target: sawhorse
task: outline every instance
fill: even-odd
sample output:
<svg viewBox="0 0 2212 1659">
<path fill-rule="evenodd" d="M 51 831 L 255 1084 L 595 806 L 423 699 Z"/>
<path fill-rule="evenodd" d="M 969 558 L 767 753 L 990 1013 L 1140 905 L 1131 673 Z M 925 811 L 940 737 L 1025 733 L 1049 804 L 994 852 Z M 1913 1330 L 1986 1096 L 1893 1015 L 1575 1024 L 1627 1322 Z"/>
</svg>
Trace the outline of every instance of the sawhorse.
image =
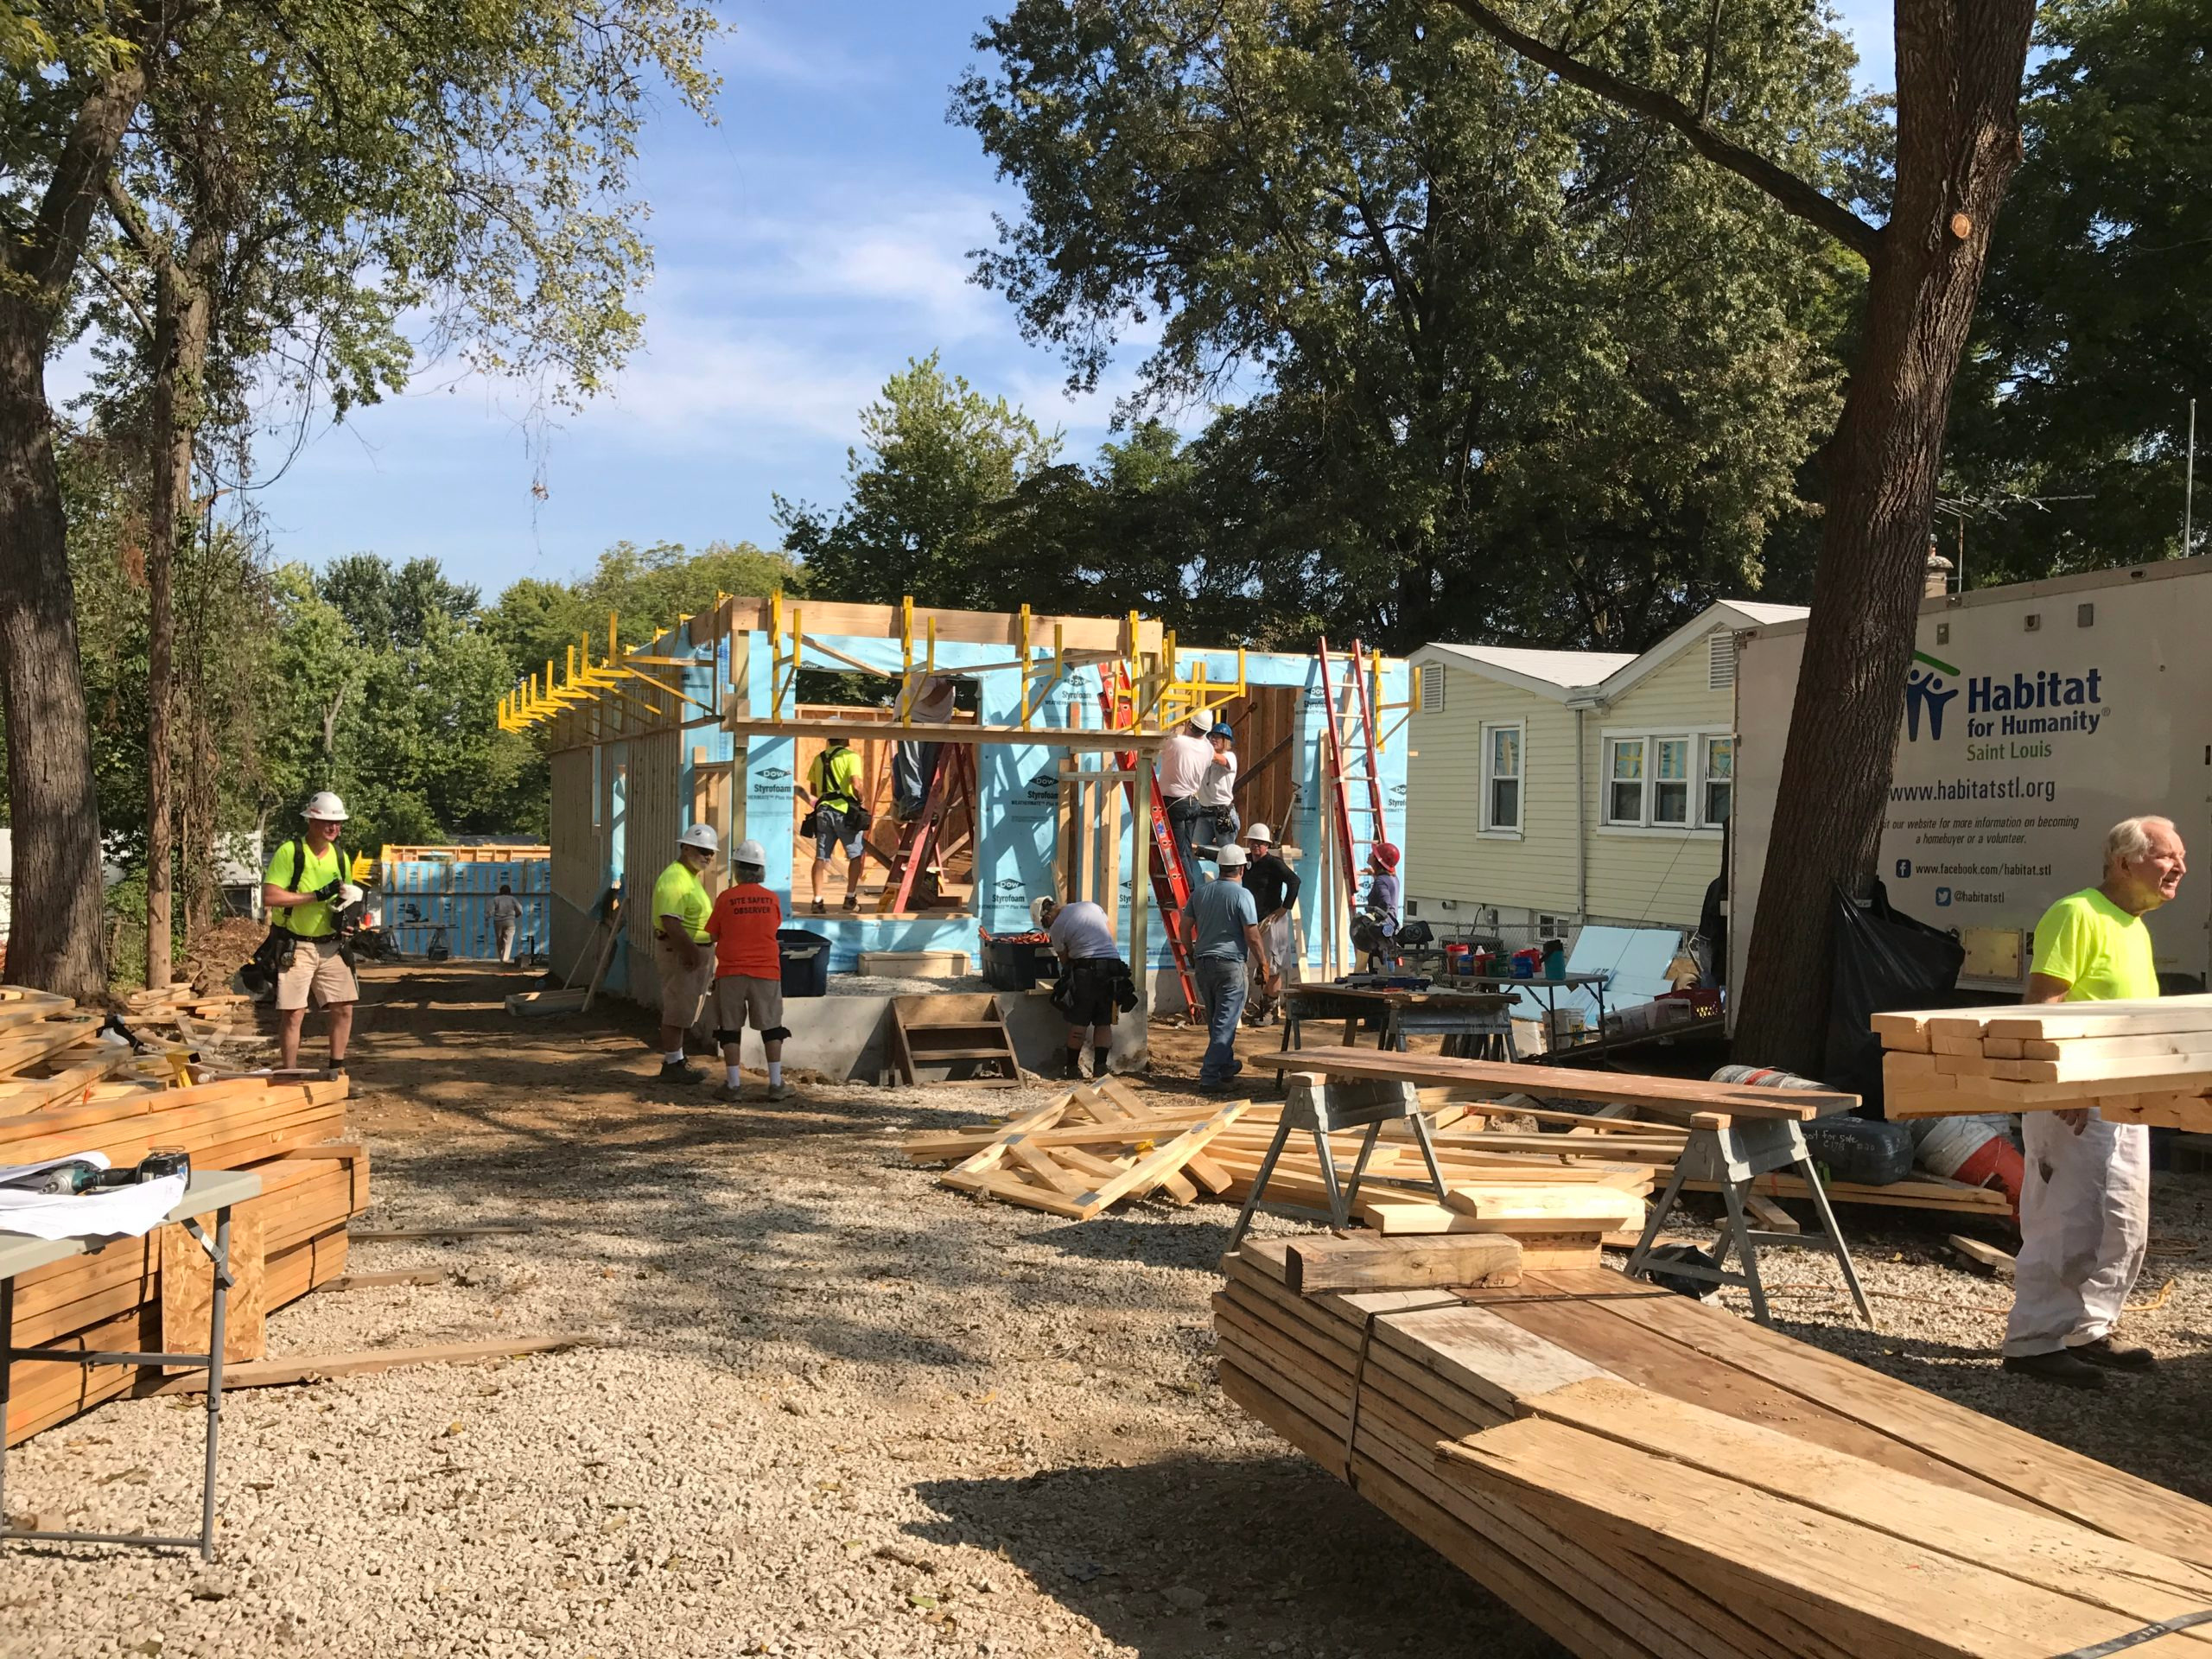
<svg viewBox="0 0 2212 1659">
<path fill-rule="evenodd" d="M 1304 1205 L 1279 1203 L 1269 1207 L 1278 1212 L 1326 1221 L 1339 1230 L 1351 1226 L 1351 1211 L 1383 1124 L 1407 1120 L 1427 1168 L 1435 1198 L 1442 1203 L 1447 1195 L 1426 1119 L 1420 1111 L 1417 1091 L 1410 1083 L 1370 1080 L 1328 1080 L 1319 1073 L 1287 1073 L 1284 1079 L 1287 1093 L 1278 1125 L 1236 1222 L 1228 1249 L 1236 1249 L 1262 1201 L 1277 1162 L 1294 1129 L 1312 1134 L 1330 1207 L 1325 1211 Z M 1349 1184 L 1340 1184 L 1329 1141 L 1332 1134 L 1364 1127 L 1365 1134 Z M 1376 1175 L 1376 1185 L 1417 1188 L 1419 1182 Z"/>
<path fill-rule="evenodd" d="M 1757 1322 L 1771 1325 L 1756 1255 L 1758 1243 L 1784 1244 L 1822 1250 L 1836 1257 L 1847 1287 L 1870 1330 L 1877 1325 L 1806 1145 L 1800 1122 L 1794 1119 L 1753 1119 L 1738 1122 L 1725 1116 L 1698 1114 L 1668 1183 L 1623 1271 L 1630 1278 L 1650 1276 L 1652 1248 L 1688 1180 L 1712 1182 L 1719 1187 L 1726 1212 L 1714 1268 L 1662 1257 L 1656 1265 L 1656 1272 L 1747 1289 Z M 1815 1230 L 1797 1235 L 1756 1230 L 1746 1220 L 1745 1198 L 1756 1177 L 1787 1169 L 1803 1178 L 1818 1217 Z M 1743 1263 L 1741 1272 L 1730 1272 L 1726 1266 L 1732 1246 Z"/>
</svg>

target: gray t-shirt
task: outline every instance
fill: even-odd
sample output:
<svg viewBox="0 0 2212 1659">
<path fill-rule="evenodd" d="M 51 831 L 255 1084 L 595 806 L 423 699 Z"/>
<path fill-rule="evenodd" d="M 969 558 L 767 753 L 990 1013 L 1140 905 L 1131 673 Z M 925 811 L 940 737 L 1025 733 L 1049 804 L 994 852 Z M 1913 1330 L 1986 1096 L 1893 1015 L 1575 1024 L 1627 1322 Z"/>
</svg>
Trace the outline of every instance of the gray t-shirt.
<svg viewBox="0 0 2212 1659">
<path fill-rule="evenodd" d="M 523 907 L 517 898 L 509 893 L 493 895 L 487 908 L 492 920 L 496 924 L 507 924 L 518 921 L 523 913 Z"/>
<path fill-rule="evenodd" d="M 1071 960 L 1119 957 L 1120 952 L 1112 920 L 1099 905 L 1087 901 L 1075 901 L 1058 908 L 1046 934 L 1053 948 Z"/>
<path fill-rule="evenodd" d="M 1191 897 L 1185 910 L 1195 936 L 1194 956 L 1200 957 L 1223 957 L 1243 961 L 1249 949 L 1243 929 L 1258 923 L 1255 900 L 1239 880 L 1217 879 L 1203 884 Z"/>
</svg>

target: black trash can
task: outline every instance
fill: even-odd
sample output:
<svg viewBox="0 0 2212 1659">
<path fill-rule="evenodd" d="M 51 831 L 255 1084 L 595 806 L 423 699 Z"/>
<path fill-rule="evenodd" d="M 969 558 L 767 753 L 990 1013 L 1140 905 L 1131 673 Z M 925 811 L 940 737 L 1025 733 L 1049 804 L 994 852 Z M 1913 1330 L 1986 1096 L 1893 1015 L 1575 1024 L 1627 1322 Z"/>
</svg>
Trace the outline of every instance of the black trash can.
<svg viewBox="0 0 2212 1659">
<path fill-rule="evenodd" d="M 785 928 L 778 931 L 783 994 L 791 997 L 819 997 L 826 995 L 830 940 L 825 936 L 803 929 Z"/>
<path fill-rule="evenodd" d="M 1019 991 L 1030 989 L 1040 982 L 1054 979 L 1058 975 L 1058 959 L 1049 942 L 1034 934 L 993 938 L 986 932 L 982 938 L 982 969 L 985 982 L 995 989 Z"/>
</svg>

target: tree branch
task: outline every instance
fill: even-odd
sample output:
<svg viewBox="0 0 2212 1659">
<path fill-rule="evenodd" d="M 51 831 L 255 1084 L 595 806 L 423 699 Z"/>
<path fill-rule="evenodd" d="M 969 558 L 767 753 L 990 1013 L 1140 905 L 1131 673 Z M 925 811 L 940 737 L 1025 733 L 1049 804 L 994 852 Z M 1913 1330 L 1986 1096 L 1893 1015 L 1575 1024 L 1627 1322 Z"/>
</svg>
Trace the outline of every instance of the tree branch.
<svg viewBox="0 0 2212 1659">
<path fill-rule="evenodd" d="M 1494 39 L 1569 83 L 1680 131 L 1700 155 L 1758 187 L 1787 211 L 1844 244 L 1872 264 L 1881 257 L 1884 232 L 1785 168 L 1713 131 L 1692 108 L 1669 94 L 1630 81 L 1588 64 L 1513 27 L 1482 0 L 1449 0 L 1450 3 Z"/>
<path fill-rule="evenodd" d="M 118 178 L 111 173 L 103 181 L 103 194 L 113 218 L 134 248 L 149 264 L 160 269 L 168 265 L 172 254 L 167 241 L 153 231 Z"/>
</svg>

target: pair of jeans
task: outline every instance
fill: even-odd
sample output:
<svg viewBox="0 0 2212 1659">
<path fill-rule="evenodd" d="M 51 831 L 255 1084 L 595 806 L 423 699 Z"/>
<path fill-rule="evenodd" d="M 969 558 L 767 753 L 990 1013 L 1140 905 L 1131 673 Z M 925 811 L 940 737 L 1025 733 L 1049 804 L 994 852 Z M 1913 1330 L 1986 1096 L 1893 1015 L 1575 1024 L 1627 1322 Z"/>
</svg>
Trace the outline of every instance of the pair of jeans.
<svg viewBox="0 0 2212 1659">
<path fill-rule="evenodd" d="M 1241 1068 L 1234 1055 L 1235 1039 L 1249 994 L 1245 964 L 1242 959 L 1209 956 L 1198 957 L 1193 963 L 1196 988 L 1207 1018 L 1210 1039 L 1201 1063 L 1199 1083 L 1215 1084 L 1229 1082 Z"/>
<path fill-rule="evenodd" d="M 1194 844 L 1202 813 L 1205 811 L 1193 796 L 1166 798 L 1164 804 L 1164 813 L 1187 882 L 1194 891 L 1198 879 L 1194 851 Z"/>
</svg>

